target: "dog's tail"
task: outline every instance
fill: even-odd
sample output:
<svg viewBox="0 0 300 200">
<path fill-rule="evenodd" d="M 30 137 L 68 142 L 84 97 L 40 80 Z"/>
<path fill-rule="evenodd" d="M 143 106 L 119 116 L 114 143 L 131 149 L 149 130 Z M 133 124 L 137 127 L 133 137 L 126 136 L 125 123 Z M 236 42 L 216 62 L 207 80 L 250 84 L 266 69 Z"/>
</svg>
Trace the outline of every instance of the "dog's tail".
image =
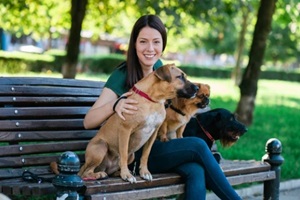
<svg viewBox="0 0 300 200">
<path fill-rule="evenodd" d="M 50 168 L 53 173 L 57 175 L 58 174 L 59 174 L 57 162 L 54 161 L 50 163 Z"/>
</svg>

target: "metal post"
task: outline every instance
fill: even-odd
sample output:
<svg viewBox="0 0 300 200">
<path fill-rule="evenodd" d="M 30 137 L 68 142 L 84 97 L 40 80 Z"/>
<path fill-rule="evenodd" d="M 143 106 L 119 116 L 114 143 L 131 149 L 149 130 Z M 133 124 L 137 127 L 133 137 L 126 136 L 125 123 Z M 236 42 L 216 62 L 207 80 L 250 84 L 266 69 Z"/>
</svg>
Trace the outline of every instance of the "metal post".
<svg viewBox="0 0 300 200">
<path fill-rule="evenodd" d="M 83 181 L 80 176 L 77 175 L 80 169 L 80 162 L 78 156 L 74 153 L 69 151 L 62 153 L 59 158 L 58 163 L 58 171 L 61 172 L 57 175 L 56 175 L 52 182 L 52 184 L 56 187 L 57 191 L 56 196 L 56 200 L 77 200 L 81 199 L 78 193 L 78 191 L 82 189 L 84 185 Z"/>
<path fill-rule="evenodd" d="M 264 200 L 279 200 L 280 186 L 281 167 L 280 167 L 284 161 L 284 159 L 281 155 L 282 151 L 282 147 L 281 143 L 278 139 L 274 138 L 272 138 L 268 140 L 266 144 L 265 149 L 266 154 L 262 157 L 262 160 L 270 164 L 271 166 L 271 170 L 275 171 L 276 177 L 276 179 L 272 180 L 265 181 L 264 184 Z"/>
</svg>

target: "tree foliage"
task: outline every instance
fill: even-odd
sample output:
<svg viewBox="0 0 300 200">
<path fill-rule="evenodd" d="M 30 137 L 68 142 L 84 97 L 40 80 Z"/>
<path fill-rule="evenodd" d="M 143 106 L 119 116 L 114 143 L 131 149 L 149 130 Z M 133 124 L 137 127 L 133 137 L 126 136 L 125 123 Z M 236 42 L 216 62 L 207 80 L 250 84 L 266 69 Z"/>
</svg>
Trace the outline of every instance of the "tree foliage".
<svg viewBox="0 0 300 200">
<path fill-rule="evenodd" d="M 245 41 L 244 48 L 241 59 L 247 58 L 247 50 L 249 49 L 255 23 L 259 0 L 206 0 L 200 1 L 192 0 L 183 0 L 179 1 L 173 0 L 148 0 L 144 1 L 128 0 L 89 0 L 88 3 L 85 17 L 82 25 L 82 29 L 92 31 L 92 39 L 96 39 L 101 38 L 106 39 L 108 34 L 113 35 L 117 37 L 128 38 L 133 24 L 138 17 L 147 13 L 156 14 L 160 16 L 165 23 L 168 30 L 168 34 L 169 40 L 166 51 L 178 52 L 192 49 L 204 49 L 213 54 L 223 54 L 221 53 L 234 54 L 238 49 L 237 44 L 240 38 L 242 15 L 243 10 L 247 7 L 253 7 L 250 12 L 246 31 L 244 35 Z M 2 0 L 0 3 L 0 11 L 1 17 L 0 28 L 19 36 L 23 34 L 31 34 L 35 39 L 42 38 L 54 38 L 66 33 L 71 27 L 71 14 L 70 16 L 71 1 L 47 0 Z M 273 63 L 277 63 L 281 61 L 300 60 L 300 46 L 296 39 L 300 37 L 299 24 L 299 2 L 295 0 L 278 0 L 278 12 L 275 13 L 274 18 L 273 28 L 269 38 L 268 46 L 266 50 L 266 58 Z"/>
</svg>

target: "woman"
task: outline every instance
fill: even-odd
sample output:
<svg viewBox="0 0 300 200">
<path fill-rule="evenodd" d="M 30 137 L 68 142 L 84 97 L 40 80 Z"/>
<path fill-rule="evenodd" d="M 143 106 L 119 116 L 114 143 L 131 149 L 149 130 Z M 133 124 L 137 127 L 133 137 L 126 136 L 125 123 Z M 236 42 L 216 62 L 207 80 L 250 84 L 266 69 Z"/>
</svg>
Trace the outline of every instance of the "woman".
<svg viewBox="0 0 300 200">
<path fill-rule="evenodd" d="M 121 96 L 128 96 L 132 94 L 128 91 L 136 82 L 162 65 L 160 58 L 166 46 L 167 40 L 167 35 L 165 27 L 159 17 L 152 15 L 146 15 L 139 18 L 132 29 L 126 62 L 122 63 L 111 75 L 107 81 L 103 90 L 100 96 L 86 115 L 84 121 L 84 126 L 88 129 L 97 127 L 101 124 L 115 112 L 125 121 L 123 113 L 130 114 L 134 114 L 137 109 L 135 100 L 123 98 L 117 99 Z M 174 139 L 168 142 L 161 142 L 157 140 L 152 147 L 148 162 L 148 170 L 152 173 L 174 172 L 178 173 L 186 180 L 185 199 L 191 200 L 202 199 L 206 199 L 206 186 L 212 189 L 221 200 L 229 199 L 227 200 L 241 199 L 230 185 L 207 145 L 202 139 L 194 137 L 187 137 L 189 138 Z M 141 155 L 141 151 L 137 151 L 135 157 L 136 166 L 139 166 L 139 159 Z"/>
</svg>

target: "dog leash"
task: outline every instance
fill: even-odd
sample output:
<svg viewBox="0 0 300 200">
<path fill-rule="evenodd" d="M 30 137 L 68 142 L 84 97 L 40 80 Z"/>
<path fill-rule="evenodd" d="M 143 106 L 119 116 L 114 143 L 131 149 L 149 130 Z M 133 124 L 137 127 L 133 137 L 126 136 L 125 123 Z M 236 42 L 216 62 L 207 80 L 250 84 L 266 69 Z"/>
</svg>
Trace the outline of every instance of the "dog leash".
<svg viewBox="0 0 300 200">
<path fill-rule="evenodd" d="M 50 178 L 47 178 L 39 176 L 27 170 L 25 170 L 22 174 L 22 179 L 27 182 L 38 183 L 47 182 L 52 183 L 52 181 L 54 177 Z"/>
<path fill-rule="evenodd" d="M 210 139 L 213 143 L 215 140 L 210 133 L 206 130 L 204 128 L 201 124 L 197 118 L 196 119 L 196 120 L 203 131 L 209 139 Z"/>
</svg>

